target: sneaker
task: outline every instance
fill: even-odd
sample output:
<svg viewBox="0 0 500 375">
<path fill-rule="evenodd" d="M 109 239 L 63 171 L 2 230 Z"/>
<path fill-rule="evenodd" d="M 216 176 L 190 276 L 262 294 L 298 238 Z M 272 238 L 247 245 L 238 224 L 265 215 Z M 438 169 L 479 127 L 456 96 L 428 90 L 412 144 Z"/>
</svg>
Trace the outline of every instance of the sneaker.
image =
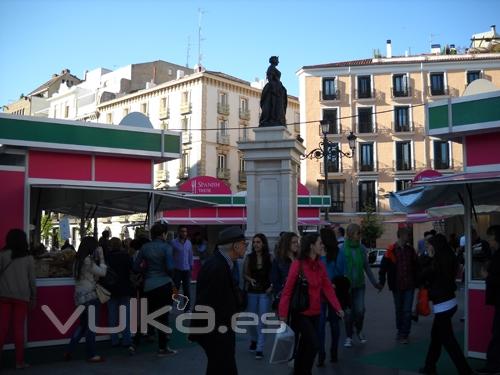
<svg viewBox="0 0 500 375">
<path fill-rule="evenodd" d="M 256 351 L 257 343 L 256 341 L 251 341 L 249 348 L 249 351 L 254 352 Z"/>
<path fill-rule="evenodd" d="M 358 332 L 358 336 L 357 334 L 359 340 L 361 344 L 365 344 L 367 341 L 367 340 L 363 333 L 361 331 L 359 334 Z"/>
<path fill-rule="evenodd" d="M 255 357 L 255 359 L 259 359 L 257 360 L 263 359 L 264 355 L 263 357 L 263 352 L 261 351 L 257 351 Z"/>
<path fill-rule="evenodd" d="M 349 348 L 353 346 L 352 343 L 352 338 L 348 337 L 345 339 L 344 346 L 344 347 Z"/>
<path fill-rule="evenodd" d="M 164 357 L 177 354 L 177 350 L 174 350 L 168 347 L 166 349 L 162 349 L 158 350 L 157 355 L 157 357 Z"/>
</svg>

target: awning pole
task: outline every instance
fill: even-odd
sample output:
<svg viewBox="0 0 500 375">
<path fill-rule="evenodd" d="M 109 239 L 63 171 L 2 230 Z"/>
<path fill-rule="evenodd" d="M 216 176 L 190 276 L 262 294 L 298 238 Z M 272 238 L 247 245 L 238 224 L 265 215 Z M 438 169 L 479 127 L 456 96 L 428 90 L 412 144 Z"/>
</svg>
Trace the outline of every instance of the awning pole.
<svg viewBox="0 0 500 375">
<path fill-rule="evenodd" d="M 153 193 L 151 193 L 150 201 L 148 206 L 149 214 L 149 220 L 148 225 L 149 223 L 149 228 L 150 230 L 155 221 L 155 194 Z"/>
<path fill-rule="evenodd" d="M 85 204 L 84 200 L 83 191 L 81 193 L 81 208 L 80 227 L 80 240 L 81 242 L 85 235 Z"/>
<path fill-rule="evenodd" d="M 465 259 L 465 273 L 464 298 L 465 323 L 464 344 L 464 353 L 467 358 L 468 354 L 468 343 L 469 339 L 468 334 L 469 320 L 469 283 L 472 277 L 472 258 L 471 243 L 472 241 L 471 236 L 472 232 L 471 227 L 472 224 L 471 219 L 471 203 L 469 194 L 467 192 L 467 188 L 468 187 L 464 186 L 464 217 L 465 253 L 464 255 Z"/>
</svg>

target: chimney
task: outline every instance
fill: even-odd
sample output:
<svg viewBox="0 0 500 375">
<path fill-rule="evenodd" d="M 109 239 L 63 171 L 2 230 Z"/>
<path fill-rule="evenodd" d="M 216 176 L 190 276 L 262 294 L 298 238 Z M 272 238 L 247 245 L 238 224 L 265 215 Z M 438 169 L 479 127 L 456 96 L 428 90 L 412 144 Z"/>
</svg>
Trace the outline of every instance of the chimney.
<svg viewBox="0 0 500 375">
<path fill-rule="evenodd" d="M 441 45 L 439 44 L 432 44 L 431 47 L 431 53 L 437 55 L 439 55 L 441 52 Z"/>
<path fill-rule="evenodd" d="M 387 39 L 386 50 L 386 57 L 388 58 L 392 58 L 392 46 L 390 38 L 388 41 Z"/>
</svg>

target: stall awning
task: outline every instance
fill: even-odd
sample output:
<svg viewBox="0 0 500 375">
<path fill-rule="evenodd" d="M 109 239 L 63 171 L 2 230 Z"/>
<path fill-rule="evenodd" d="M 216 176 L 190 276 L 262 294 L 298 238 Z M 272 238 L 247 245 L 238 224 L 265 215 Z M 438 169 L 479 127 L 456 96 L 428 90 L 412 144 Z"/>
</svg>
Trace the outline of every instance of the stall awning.
<svg viewBox="0 0 500 375">
<path fill-rule="evenodd" d="M 431 217 L 426 213 L 413 213 L 415 214 L 410 214 L 398 217 L 393 218 L 389 220 L 384 221 L 384 223 L 402 224 L 404 223 L 409 224 L 413 224 L 422 223 L 441 220 L 443 218 L 439 217 Z"/>
<path fill-rule="evenodd" d="M 412 213 L 420 213 L 431 207 L 451 205 L 454 204 L 463 204 L 464 195 L 465 193 L 469 195 L 474 205 L 495 205 L 500 204 L 500 175 L 500 171 L 493 171 L 491 172 L 461 173 L 434 178 L 420 181 L 412 188 L 403 191 L 390 193 L 390 204 L 393 211 Z"/>
<path fill-rule="evenodd" d="M 165 210 L 209 206 L 214 204 L 204 201 L 186 197 L 177 193 L 151 189 L 142 189 L 77 185 L 49 184 L 33 184 L 31 194 L 33 208 L 56 212 L 78 217 L 84 216 L 89 217 L 106 217 L 148 212 L 151 197 L 154 196 L 153 204 L 156 212 Z"/>
<path fill-rule="evenodd" d="M 239 225 L 246 224 L 246 217 L 238 218 L 229 217 L 227 218 L 218 217 L 216 218 L 189 218 L 163 217 L 169 224 L 178 225 Z M 301 226 L 326 225 L 329 223 L 318 218 L 298 218 L 298 225 Z"/>
</svg>

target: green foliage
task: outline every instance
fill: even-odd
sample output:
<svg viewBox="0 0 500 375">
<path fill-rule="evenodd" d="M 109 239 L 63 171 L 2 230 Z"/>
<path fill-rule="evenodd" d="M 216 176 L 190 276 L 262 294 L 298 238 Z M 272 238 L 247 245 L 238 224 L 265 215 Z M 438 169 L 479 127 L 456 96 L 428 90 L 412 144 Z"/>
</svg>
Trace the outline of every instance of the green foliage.
<svg viewBox="0 0 500 375">
<path fill-rule="evenodd" d="M 361 219 L 361 227 L 362 239 L 364 243 L 368 244 L 369 247 L 376 247 L 376 240 L 382 236 L 384 229 L 381 217 L 376 213 L 372 207 L 366 207 L 366 212 L 365 216 Z"/>
<path fill-rule="evenodd" d="M 46 214 L 41 216 L 41 227 L 40 231 L 41 237 L 44 242 L 48 241 L 52 236 L 52 231 L 53 225 L 52 221 L 51 216 L 50 214 Z"/>
</svg>

